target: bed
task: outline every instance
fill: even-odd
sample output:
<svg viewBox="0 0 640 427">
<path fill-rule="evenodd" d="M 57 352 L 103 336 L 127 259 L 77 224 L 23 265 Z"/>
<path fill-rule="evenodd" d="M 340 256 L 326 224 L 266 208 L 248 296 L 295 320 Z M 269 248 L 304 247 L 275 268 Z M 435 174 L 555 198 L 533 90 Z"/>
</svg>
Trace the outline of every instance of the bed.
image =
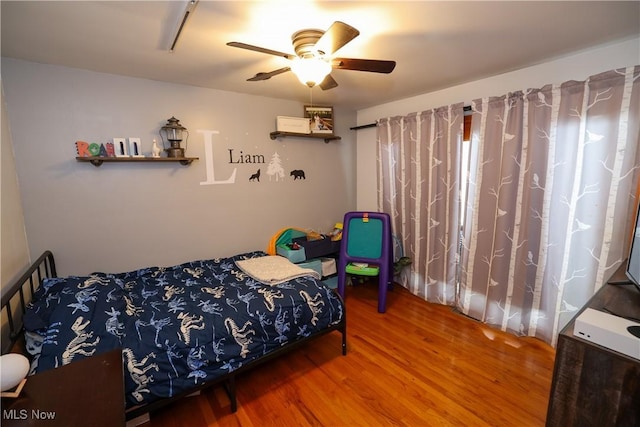
<svg viewBox="0 0 640 427">
<path fill-rule="evenodd" d="M 32 373 L 37 373 L 118 348 L 122 350 L 125 376 L 126 418 L 133 419 L 198 390 L 220 384 L 224 386 L 230 398 L 232 411 L 236 411 L 235 376 L 312 339 L 334 331 L 342 333 L 342 354 L 346 356 L 346 315 L 343 301 L 339 295 L 321 282 L 317 273 L 296 266 L 284 258 L 257 251 L 229 257 L 195 261 L 169 267 L 150 267 L 118 274 L 94 273 L 87 276 L 57 277 L 53 254 L 47 250 L 2 294 L 2 309 L 10 330 L 9 345 L 2 350 L 27 352 L 32 363 Z"/>
</svg>

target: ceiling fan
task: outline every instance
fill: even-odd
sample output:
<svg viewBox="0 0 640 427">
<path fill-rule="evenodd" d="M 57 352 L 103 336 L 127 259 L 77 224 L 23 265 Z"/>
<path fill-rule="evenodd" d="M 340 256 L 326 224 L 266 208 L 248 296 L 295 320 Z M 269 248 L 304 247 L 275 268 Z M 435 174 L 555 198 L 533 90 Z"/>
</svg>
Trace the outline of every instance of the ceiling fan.
<svg viewBox="0 0 640 427">
<path fill-rule="evenodd" d="M 261 81 L 292 70 L 298 77 L 302 83 L 310 87 L 319 85 L 324 91 L 339 86 L 330 73 L 332 69 L 350 70 L 383 73 L 391 73 L 396 65 L 396 61 L 331 57 L 337 51 L 360 34 L 358 30 L 351 26 L 337 20 L 325 31 L 314 29 L 304 29 L 296 32 L 292 35 L 292 39 L 295 55 L 238 42 L 228 42 L 228 46 L 245 49 L 282 57 L 292 61 L 292 65 L 268 72 L 260 72 L 246 81 Z"/>
</svg>

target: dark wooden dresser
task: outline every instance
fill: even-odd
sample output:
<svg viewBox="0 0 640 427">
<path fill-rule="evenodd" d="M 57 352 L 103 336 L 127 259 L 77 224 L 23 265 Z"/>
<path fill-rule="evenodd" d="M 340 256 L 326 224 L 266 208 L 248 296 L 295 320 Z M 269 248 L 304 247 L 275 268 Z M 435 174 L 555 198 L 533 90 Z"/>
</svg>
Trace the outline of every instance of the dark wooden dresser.
<svg viewBox="0 0 640 427">
<path fill-rule="evenodd" d="M 640 360 L 628 356 L 573 335 L 575 319 L 585 308 L 590 308 L 630 318 L 640 319 L 640 292 L 631 285 L 617 285 L 611 284 L 625 279 L 623 265 L 574 317 L 559 334 L 556 351 L 556 357 L 546 423 L 547 426 L 599 426 L 640 426 Z"/>
<path fill-rule="evenodd" d="M 18 426 L 77 427 L 75 426 L 110 427 L 125 426 L 125 404 L 123 371 L 121 349 L 79 360 L 64 366 L 27 377 L 27 381 L 19 397 L 14 399 L 2 398 L 2 419 L 0 423 L 3 427 Z"/>
</svg>

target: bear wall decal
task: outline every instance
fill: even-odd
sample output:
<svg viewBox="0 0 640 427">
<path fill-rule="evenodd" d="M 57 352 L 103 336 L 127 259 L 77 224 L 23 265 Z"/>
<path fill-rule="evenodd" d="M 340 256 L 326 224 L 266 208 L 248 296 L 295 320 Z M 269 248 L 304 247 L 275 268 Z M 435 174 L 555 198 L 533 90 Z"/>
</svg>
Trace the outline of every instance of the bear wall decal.
<svg viewBox="0 0 640 427">
<path fill-rule="evenodd" d="M 289 175 L 294 177 L 294 180 L 299 179 L 305 179 L 306 181 L 305 172 L 302 170 L 292 170 Z"/>
</svg>

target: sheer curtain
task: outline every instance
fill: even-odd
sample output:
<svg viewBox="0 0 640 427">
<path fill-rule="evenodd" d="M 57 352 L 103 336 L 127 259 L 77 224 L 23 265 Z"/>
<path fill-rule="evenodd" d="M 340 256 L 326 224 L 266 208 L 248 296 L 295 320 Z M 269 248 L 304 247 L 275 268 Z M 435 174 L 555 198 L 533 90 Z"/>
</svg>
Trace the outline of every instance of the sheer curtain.
<svg viewBox="0 0 640 427">
<path fill-rule="evenodd" d="M 403 246 L 405 256 L 411 257 L 412 267 L 404 270 L 399 282 L 413 293 L 429 301 L 450 305 L 455 305 L 459 239 L 459 197 L 460 153 L 463 125 L 463 103 L 413 114 L 403 117 L 394 117 L 380 120 L 377 127 L 378 151 L 378 210 L 390 214 L 394 233 Z"/>
<path fill-rule="evenodd" d="M 625 257 L 638 177 L 640 130 L 640 67 L 630 67 L 600 74 L 583 81 L 573 81 L 493 98 L 478 99 L 472 102 L 471 148 L 475 151 L 469 173 L 468 200 L 462 252 L 458 307 L 463 313 L 504 330 L 522 335 L 535 336 L 554 345 L 558 332 L 606 280 Z"/>
</svg>

